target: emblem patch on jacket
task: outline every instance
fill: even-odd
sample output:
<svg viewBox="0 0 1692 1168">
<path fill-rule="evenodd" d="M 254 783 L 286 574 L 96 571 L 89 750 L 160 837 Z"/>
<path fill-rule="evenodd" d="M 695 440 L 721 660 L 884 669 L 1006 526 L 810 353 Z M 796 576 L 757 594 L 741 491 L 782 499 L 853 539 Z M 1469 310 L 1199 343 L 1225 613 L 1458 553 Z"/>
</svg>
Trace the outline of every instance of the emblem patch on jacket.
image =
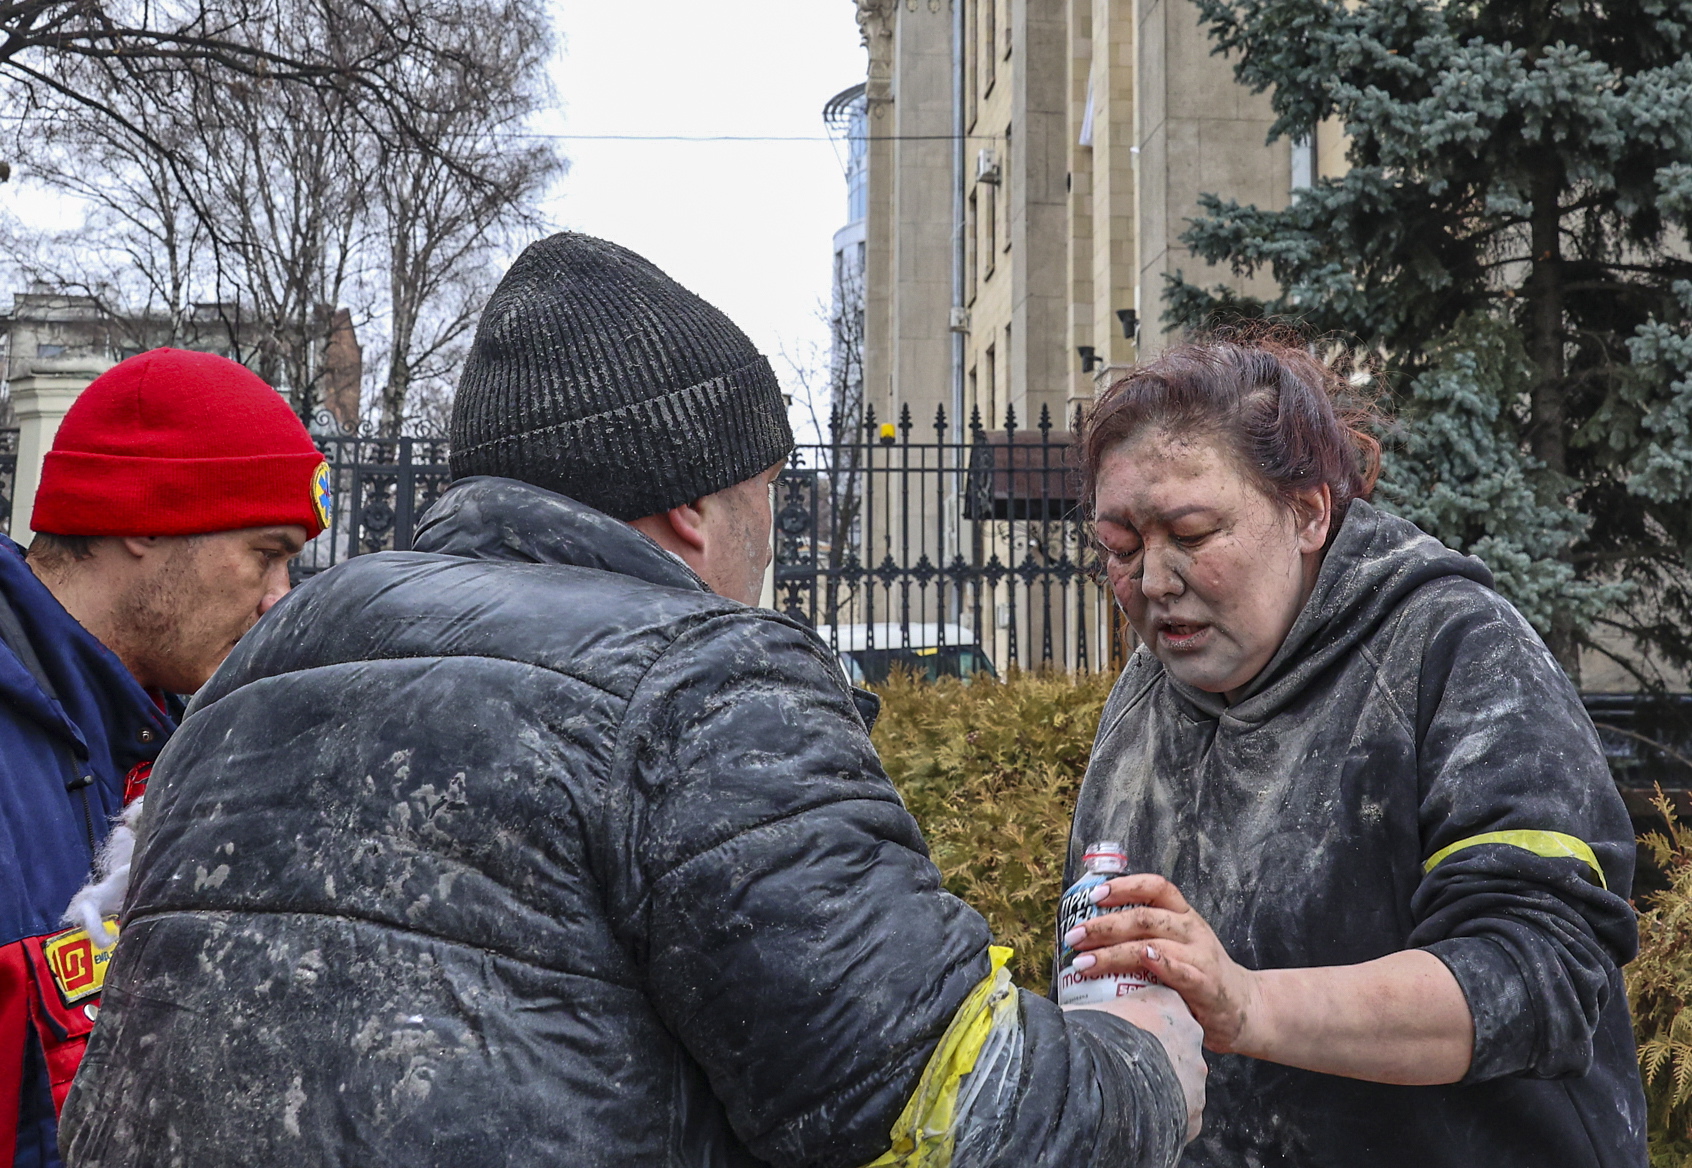
<svg viewBox="0 0 1692 1168">
<path fill-rule="evenodd" d="M 331 476 L 329 464 L 325 461 L 319 464 L 311 479 L 311 499 L 314 510 L 320 525 L 325 528 L 330 527 L 331 513 Z"/>
<path fill-rule="evenodd" d="M 115 947 L 96 950 L 86 930 L 80 926 L 47 937 L 41 945 L 50 971 L 67 1006 L 100 993 Z M 114 917 L 108 922 L 115 932 L 116 922 Z"/>
</svg>

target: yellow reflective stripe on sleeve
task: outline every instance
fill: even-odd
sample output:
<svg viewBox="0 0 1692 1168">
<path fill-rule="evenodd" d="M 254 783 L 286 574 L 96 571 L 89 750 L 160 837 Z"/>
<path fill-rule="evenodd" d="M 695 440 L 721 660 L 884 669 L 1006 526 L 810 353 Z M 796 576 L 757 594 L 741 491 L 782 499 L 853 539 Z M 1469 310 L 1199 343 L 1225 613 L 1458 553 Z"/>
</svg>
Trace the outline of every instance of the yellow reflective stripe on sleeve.
<svg viewBox="0 0 1692 1168">
<path fill-rule="evenodd" d="M 974 1069 L 976 1060 L 995 1023 L 1017 1006 L 1017 996 L 1004 967 L 1014 952 L 1009 947 L 990 947 L 991 972 L 971 991 L 953 1017 L 891 1132 L 892 1148 L 864 1168 L 946 1168 L 950 1163 L 955 1139 L 956 1109 L 960 1080 Z"/>
<path fill-rule="evenodd" d="M 1594 852 L 1588 844 L 1576 837 L 1560 832 L 1534 830 L 1507 830 L 1480 834 L 1460 840 L 1438 851 L 1424 863 L 1424 873 L 1430 872 L 1447 857 L 1461 850 L 1483 844 L 1502 844 L 1517 847 L 1547 858 L 1567 857 L 1583 861 L 1595 872 L 1602 887 L 1607 890 L 1607 880 Z"/>
</svg>

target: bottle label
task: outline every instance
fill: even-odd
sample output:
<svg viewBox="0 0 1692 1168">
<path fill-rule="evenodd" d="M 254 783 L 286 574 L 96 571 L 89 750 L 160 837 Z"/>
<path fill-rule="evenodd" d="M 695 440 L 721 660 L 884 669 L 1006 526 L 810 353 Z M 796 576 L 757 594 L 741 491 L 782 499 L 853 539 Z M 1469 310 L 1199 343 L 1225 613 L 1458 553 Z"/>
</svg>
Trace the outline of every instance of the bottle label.
<svg viewBox="0 0 1692 1168">
<path fill-rule="evenodd" d="M 1066 966 L 1059 975 L 1058 1001 L 1061 1006 L 1104 1003 L 1160 983 L 1152 974 L 1140 972 L 1089 977 Z"/>
<path fill-rule="evenodd" d="M 1080 923 L 1104 914 L 1136 906 L 1125 905 L 1104 910 L 1091 901 L 1090 894 L 1094 888 L 1112 878 L 1102 874 L 1090 873 L 1079 880 L 1064 893 L 1060 901 L 1057 927 L 1060 949 L 1057 997 L 1059 1005 L 1094 1004 L 1103 1003 L 1159 983 L 1155 976 L 1144 971 L 1091 977 L 1072 968 L 1077 951 L 1062 942 L 1063 936 Z"/>
</svg>

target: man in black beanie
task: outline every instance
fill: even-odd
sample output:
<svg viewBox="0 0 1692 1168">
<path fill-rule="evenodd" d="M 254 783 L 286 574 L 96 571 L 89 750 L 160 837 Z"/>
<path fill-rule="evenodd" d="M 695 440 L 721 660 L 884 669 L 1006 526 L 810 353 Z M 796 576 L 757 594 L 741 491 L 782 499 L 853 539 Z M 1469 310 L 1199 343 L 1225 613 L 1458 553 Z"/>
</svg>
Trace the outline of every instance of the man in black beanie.
<svg viewBox="0 0 1692 1168">
<path fill-rule="evenodd" d="M 247 637 L 204 691 L 156 766 L 104 1010 L 63 1116 L 68 1165 L 783 1166 L 1112 1164 L 1113 1168 L 1168 1168 L 1203 1105 L 1198 1029 L 1170 991 L 1153 988 L 1109 1007 L 1068 1011 L 1012 987 L 982 918 L 947 893 L 868 739 L 876 699 L 852 689 L 815 633 L 754 604 L 770 552 L 770 485 L 793 444 L 772 370 L 732 322 L 639 257 L 606 242 L 566 233 L 530 246 L 487 304 L 462 380 L 452 422 L 454 483 L 422 523 L 412 552 L 359 557 L 298 587 Z"/>
</svg>

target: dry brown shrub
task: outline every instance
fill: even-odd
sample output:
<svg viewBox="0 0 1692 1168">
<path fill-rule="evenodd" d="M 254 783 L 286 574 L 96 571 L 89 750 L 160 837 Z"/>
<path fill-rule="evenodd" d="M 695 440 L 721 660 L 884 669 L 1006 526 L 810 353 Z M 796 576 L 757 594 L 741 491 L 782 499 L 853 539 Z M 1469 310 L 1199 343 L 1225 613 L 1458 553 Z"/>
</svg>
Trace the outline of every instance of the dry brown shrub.
<svg viewBox="0 0 1692 1168">
<path fill-rule="evenodd" d="M 1692 1163 L 1692 1009 L 1687 1008 L 1692 999 L 1692 829 L 1682 823 L 1659 787 L 1656 804 L 1666 823 L 1667 832 L 1649 832 L 1640 839 L 1670 883 L 1666 890 L 1645 896 L 1639 920 L 1641 950 L 1626 972 L 1646 1092 L 1652 1168 L 1681 1168 Z"/>
<path fill-rule="evenodd" d="M 888 773 L 921 826 L 948 889 L 985 915 L 998 941 L 1016 949 L 1011 971 L 1019 986 L 1046 993 L 1054 944 L 1055 916 L 1072 813 L 1102 707 L 1114 677 L 1012 672 L 1003 680 L 979 679 L 968 685 L 951 678 L 928 684 L 900 674 L 878 688 L 885 705 L 873 737 Z"/>
</svg>

